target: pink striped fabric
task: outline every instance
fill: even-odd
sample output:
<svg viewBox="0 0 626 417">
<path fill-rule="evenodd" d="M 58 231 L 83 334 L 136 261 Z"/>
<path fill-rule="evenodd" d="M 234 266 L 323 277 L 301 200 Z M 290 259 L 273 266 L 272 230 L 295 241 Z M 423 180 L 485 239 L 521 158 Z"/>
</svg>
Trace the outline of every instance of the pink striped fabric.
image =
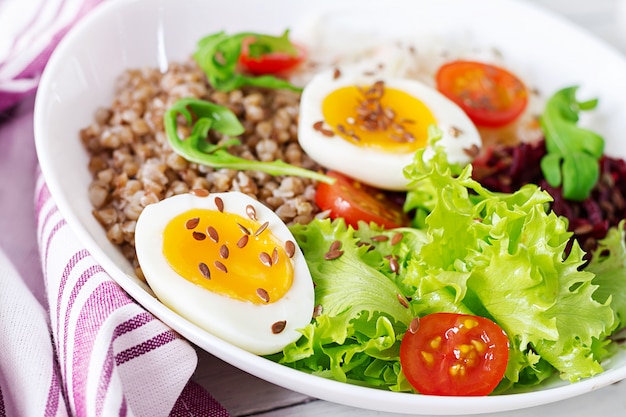
<svg viewBox="0 0 626 417">
<path fill-rule="evenodd" d="M 123 291 L 81 245 L 59 212 L 41 176 L 36 186 L 37 233 L 49 306 L 49 317 L 52 336 L 55 370 L 50 374 L 45 411 L 42 415 L 49 416 L 73 415 L 78 416 L 228 416 L 228 412 L 205 391 L 189 381 L 197 363 L 196 351 L 181 337 L 141 307 Z"/>
</svg>

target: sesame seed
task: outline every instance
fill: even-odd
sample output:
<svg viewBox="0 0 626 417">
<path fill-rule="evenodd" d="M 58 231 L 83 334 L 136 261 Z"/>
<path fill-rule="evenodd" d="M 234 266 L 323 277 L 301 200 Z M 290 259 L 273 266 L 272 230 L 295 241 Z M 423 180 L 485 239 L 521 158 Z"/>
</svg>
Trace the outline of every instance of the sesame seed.
<svg viewBox="0 0 626 417">
<path fill-rule="evenodd" d="M 229 257 L 229 250 L 227 246 L 225 245 L 221 245 L 219 252 L 221 258 L 226 259 Z"/>
<path fill-rule="evenodd" d="M 286 320 L 282 320 L 276 322 L 272 325 L 271 330 L 273 334 L 278 334 L 282 332 L 285 329 L 286 325 Z"/>
<path fill-rule="evenodd" d="M 264 252 L 260 252 L 259 254 L 259 258 L 262 264 L 266 266 L 271 267 L 272 265 L 272 260 L 271 256 L 268 253 Z"/>
<path fill-rule="evenodd" d="M 223 212 L 224 210 L 224 204 L 223 200 L 219 197 L 215 197 L 215 199 L 214 201 L 218 210 L 218 211 Z"/>
<path fill-rule="evenodd" d="M 192 218 L 186 221 L 185 226 L 188 229 L 194 229 L 199 223 L 200 220 L 197 216 L 196 218 Z"/>
<path fill-rule="evenodd" d="M 255 208 L 251 205 L 247 205 L 246 208 L 246 213 L 251 220 L 257 220 L 257 216 Z"/>
<path fill-rule="evenodd" d="M 417 330 L 418 332 L 420 326 L 420 322 L 419 317 L 414 317 L 416 318 L 413 318 L 408 328 L 409 331 L 413 334 L 417 333 Z"/>
<path fill-rule="evenodd" d="M 244 235 L 238 240 L 237 245 L 237 247 L 240 248 L 244 248 L 247 244 L 249 239 L 248 235 Z"/>
<path fill-rule="evenodd" d="M 204 240 L 206 237 L 205 233 L 194 231 L 193 232 L 192 234 L 194 239 L 200 241 Z"/>
<path fill-rule="evenodd" d="M 262 232 L 266 230 L 269 225 L 269 221 L 268 223 L 267 221 L 261 225 L 254 233 L 255 238 L 256 237 L 259 236 Z"/>
<path fill-rule="evenodd" d="M 215 262 L 214 260 L 214 266 L 219 270 L 225 273 L 227 273 L 227 267 L 221 262 L 216 260 Z"/>
<path fill-rule="evenodd" d="M 288 257 L 291 258 L 295 255 L 295 243 L 289 240 L 285 242 L 285 250 Z"/>
<path fill-rule="evenodd" d="M 205 189 L 194 189 L 190 191 L 190 194 L 200 197 L 205 197 L 209 196 L 209 191 Z"/>
<path fill-rule="evenodd" d="M 216 243 L 219 242 L 219 236 L 217 231 L 213 226 L 209 226 L 208 228 L 207 226 L 207 233 L 212 241 Z"/>
<path fill-rule="evenodd" d="M 263 301 L 267 303 L 271 300 L 270 299 L 268 292 L 264 289 L 262 288 L 257 288 L 256 293 L 259 298 Z"/>
<path fill-rule="evenodd" d="M 200 272 L 204 278 L 208 279 L 212 278 L 210 276 L 210 271 L 207 265 L 203 262 L 200 262 L 198 266 Z"/>
</svg>

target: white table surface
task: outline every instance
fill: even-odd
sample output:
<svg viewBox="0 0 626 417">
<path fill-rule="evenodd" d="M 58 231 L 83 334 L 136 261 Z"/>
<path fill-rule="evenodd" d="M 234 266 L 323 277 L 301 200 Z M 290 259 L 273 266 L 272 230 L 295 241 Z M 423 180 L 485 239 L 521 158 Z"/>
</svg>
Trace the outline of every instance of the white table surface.
<svg viewBox="0 0 626 417">
<path fill-rule="evenodd" d="M 250 375 L 198 349 L 199 365 L 193 379 L 207 388 L 229 411 L 233 417 L 244 416 L 282 417 L 287 416 L 311 417 L 316 416 L 349 417 L 391 417 L 400 415 L 379 412 L 344 406 L 313 398 L 277 386 Z M 565 17 L 626 53 L 626 5 L 626 0 L 526 0 Z M 583 417 L 598 416 L 609 417 L 626 416 L 626 381 L 578 397 L 547 405 L 508 412 L 487 414 L 491 417 L 539 417 L 543 416 L 560 417 Z"/>
</svg>

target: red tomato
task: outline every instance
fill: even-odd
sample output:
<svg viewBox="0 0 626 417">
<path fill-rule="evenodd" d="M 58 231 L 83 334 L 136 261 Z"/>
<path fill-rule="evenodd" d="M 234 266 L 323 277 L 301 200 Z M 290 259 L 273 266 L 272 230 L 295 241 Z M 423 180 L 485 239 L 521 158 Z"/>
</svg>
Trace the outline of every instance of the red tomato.
<svg viewBox="0 0 626 417">
<path fill-rule="evenodd" d="M 410 222 L 399 206 L 385 197 L 383 192 L 372 187 L 368 186 L 334 171 L 330 171 L 326 174 L 336 179 L 335 184 L 320 183 L 316 191 L 316 203 L 323 210 L 330 210 L 330 218 L 344 218 L 347 224 L 358 229 L 358 221 L 373 222 L 388 229 L 405 226 Z"/>
<path fill-rule="evenodd" d="M 509 351 L 509 341 L 507 336 L 499 326 L 487 318 L 453 313 L 433 313 L 419 319 L 419 326 L 414 333 L 411 328 L 405 334 L 400 346 L 400 358 L 403 372 L 407 379 L 419 393 L 429 395 L 468 396 L 478 396 L 490 394 L 502 379 L 507 366 Z"/>
<path fill-rule="evenodd" d="M 524 84 L 514 75 L 505 69 L 492 65 L 471 61 L 451 61 L 440 67 L 436 75 L 437 90 L 461 107 L 475 124 L 482 127 L 499 127 L 509 124 L 519 117 L 527 106 L 528 98 L 528 92 Z"/>
<path fill-rule="evenodd" d="M 250 57 L 248 45 L 254 42 L 254 38 L 250 37 L 243 41 L 241 54 L 239 58 L 239 62 L 250 74 L 258 75 L 277 74 L 292 69 L 304 61 L 306 53 L 304 47 L 293 44 L 299 52 L 295 55 L 291 55 L 285 52 L 273 52 L 256 57 Z"/>
</svg>

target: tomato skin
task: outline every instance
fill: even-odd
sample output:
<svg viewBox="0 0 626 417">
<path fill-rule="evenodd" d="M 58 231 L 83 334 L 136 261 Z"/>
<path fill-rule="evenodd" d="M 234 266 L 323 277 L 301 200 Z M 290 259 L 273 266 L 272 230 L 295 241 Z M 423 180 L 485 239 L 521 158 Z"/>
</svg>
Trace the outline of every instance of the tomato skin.
<svg viewBox="0 0 626 417">
<path fill-rule="evenodd" d="M 385 198 L 382 192 L 374 188 L 361 183 L 335 171 L 328 171 L 327 175 L 336 179 L 335 184 L 319 183 L 316 192 L 316 204 L 323 210 L 330 210 L 330 218 L 343 218 L 347 224 L 357 229 L 359 221 L 372 222 L 387 229 L 405 226 L 409 224 L 408 218 L 401 208 L 391 201 Z"/>
<path fill-rule="evenodd" d="M 294 45 L 298 51 L 297 55 L 293 55 L 283 52 L 274 52 L 257 57 L 250 57 L 248 45 L 254 41 L 253 37 L 243 40 L 241 54 L 239 58 L 239 63 L 250 73 L 254 75 L 267 75 L 278 74 L 293 69 L 305 60 L 306 54 L 305 48 L 299 45 L 295 44 Z"/>
<path fill-rule="evenodd" d="M 446 63 L 440 67 L 436 75 L 437 89 L 443 94 L 462 108 L 471 120 L 479 127 L 502 127 L 515 121 L 526 109 L 528 101 L 528 90 L 519 78 L 505 69 L 492 65 L 479 62 L 458 60 Z"/>
<path fill-rule="evenodd" d="M 458 396 L 484 396 L 492 392 L 502 379 L 507 366 L 509 351 L 509 340 L 504 331 L 492 321 L 483 317 L 452 313 L 432 313 L 419 319 L 419 327 L 414 333 L 409 329 L 402 339 L 400 350 L 400 358 L 403 372 L 407 379 L 419 393 L 429 395 Z"/>
</svg>

